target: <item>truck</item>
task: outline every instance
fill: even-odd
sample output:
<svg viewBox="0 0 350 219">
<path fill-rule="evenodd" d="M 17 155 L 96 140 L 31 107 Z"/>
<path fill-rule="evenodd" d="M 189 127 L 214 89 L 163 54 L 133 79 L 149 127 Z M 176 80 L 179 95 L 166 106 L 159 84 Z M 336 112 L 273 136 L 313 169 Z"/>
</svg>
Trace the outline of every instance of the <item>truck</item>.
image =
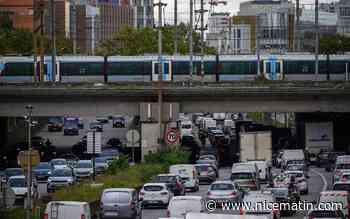
<svg viewBox="0 0 350 219">
<path fill-rule="evenodd" d="M 272 144 L 271 131 L 258 131 L 256 132 L 241 132 L 240 135 L 240 161 L 243 162 L 251 160 L 260 160 L 271 161 L 272 159 Z"/>
<path fill-rule="evenodd" d="M 64 135 L 79 135 L 79 117 L 64 117 L 64 125 L 63 132 L 64 130 Z"/>
<path fill-rule="evenodd" d="M 305 123 L 305 148 L 309 153 L 313 154 L 317 154 L 322 150 L 332 151 L 333 149 L 333 123 L 331 122 L 313 122 L 311 123 Z"/>
</svg>

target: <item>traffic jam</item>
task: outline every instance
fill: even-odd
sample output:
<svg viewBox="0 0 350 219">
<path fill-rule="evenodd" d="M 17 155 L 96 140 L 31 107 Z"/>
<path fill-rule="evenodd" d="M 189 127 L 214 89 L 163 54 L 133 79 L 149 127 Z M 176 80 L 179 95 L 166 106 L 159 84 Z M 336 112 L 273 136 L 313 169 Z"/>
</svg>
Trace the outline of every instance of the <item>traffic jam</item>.
<svg viewBox="0 0 350 219">
<path fill-rule="evenodd" d="M 99 195 L 97 210 L 84 200 L 73 201 L 69 200 L 48 201 L 44 213 L 44 219 L 139 218 L 179 218 L 194 219 L 211 218 L 224 219 L 232 218 L 236 219 L 323 218 L 345 219 L 350 217 L 349 199 L 350 185 L 350 156 L 341 151 L 335 151 L 331 148 L 301 149 L 294 144 L 290 128 L 279 128 L 262 125 L 252 121 L 246 113 L 197 113 L 195 114 L 181 114 L 176 126 L 166 131 L 165 140 L 169 145 L 175 145 L 190 154 L 189 162 L 169 166 L 167 171 L 152 177 L 152 179 L 139 188 L 129 186 L 114 188 L 104 188 Z M 63 153 L 51 143 L 36 137 L 41 146 L 37 156 L 38 161 L 32 170 L 31 194 L 38 199 L 43 197 L 38 190 L 44 185 L 46 195 L 82 183 L 90 183 L 95 176 L 104 176 L 110 165 L 124 155 L 128 155 L 130 164 L 135 166 L 135 152 L 122 147 L 123 142 L 119 139 L 111 138 L 106 141 L 109 146 L 102 146 L 98 156 L 92 156 L 88 153 L 90 142 L 101 141 L 96 139 L 96 133 L 103 135 L 107 129 L 118 130 L 131 128 L 127 121 L 122 115 L 108 118 L 97 118 L 86 127 L 80 118 L 70 117 L 65 118 L 57 117 L 48 119 L 47 132 L 61 132 L 65 136 L 79 135 L 82 129 L 87 129 L 94 135 L 87 134 L 82 137 L 79 142 Z M 27 169 L 10 163 L 1 173 L 1 185 L 11 189 L 8 195 L 15 197 L 13 206 L 25 206 L 28 190 Z M 287 203 L 292 206 L 302 202 L 318 206 L 322 203 L 338 203 L 339 209 L 300 209 L 296 208 L 280 209 L 260 208 L 252 207 L 262 203 Z M 126 136 L 138 141 L 140 137 L 136 132 L 129 132 Z"/>
</svg>

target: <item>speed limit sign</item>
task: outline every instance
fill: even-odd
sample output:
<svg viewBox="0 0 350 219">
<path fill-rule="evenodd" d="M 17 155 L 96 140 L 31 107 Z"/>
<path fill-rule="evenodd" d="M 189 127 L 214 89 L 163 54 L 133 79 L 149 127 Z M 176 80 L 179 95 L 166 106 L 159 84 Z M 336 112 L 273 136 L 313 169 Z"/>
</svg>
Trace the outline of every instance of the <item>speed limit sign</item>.
<svg viewBox="0 0 350 219">
<path fill-rule="evenodd" d="M 175 144 L 179 138 L 179 134 L 176 130 L 172 129 L 171 129 L 166 132 L 166 136 L 165 141 L 166 139 L 167 144 Z"/>
</svg>

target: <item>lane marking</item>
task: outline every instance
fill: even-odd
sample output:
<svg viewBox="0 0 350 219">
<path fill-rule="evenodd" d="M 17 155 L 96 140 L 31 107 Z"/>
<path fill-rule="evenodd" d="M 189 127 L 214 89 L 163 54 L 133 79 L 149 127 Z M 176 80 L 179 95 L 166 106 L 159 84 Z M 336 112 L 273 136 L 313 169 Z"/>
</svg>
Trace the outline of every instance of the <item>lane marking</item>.
<svg viewBox="0 0 350 219">
<path fill-rule="evenodd" d="M 322 191 L 326 191 L 328 186 L 327 180 L 326 180 L 325 176 L 321 173 L 315 170 L 316 169 L 311 169 L 310 171 L 314 172 L 316 174 L 320 177 L 321 177 L 322 180 L 324 185 L 322 189 Z"/>
</svg>

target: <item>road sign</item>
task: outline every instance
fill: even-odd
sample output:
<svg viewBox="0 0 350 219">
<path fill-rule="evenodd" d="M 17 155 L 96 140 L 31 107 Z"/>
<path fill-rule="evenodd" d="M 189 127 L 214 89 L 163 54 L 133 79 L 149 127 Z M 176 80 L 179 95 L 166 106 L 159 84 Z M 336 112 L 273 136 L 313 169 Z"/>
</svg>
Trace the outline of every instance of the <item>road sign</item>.
<svg viewBox="0 0 350 219">
<path fill-rule="evenodd" d="M 127 147 L 139 147 L 139 144 L 137 144 L 140 140 L 140 135 L 138 131 L 136 130 L 129 130 L 126 135 L 127 143 Z"/>
<path fill-rule="evenodd" d="M 20 151 L 17 158 L 18 162 L 18 163 L 21 167 L 26 168 L 28 167 L 28 161 L 29 151 Z M 40 155 L 38 150 L 31 150 L 31 160 L 32 166 L 39 164 L 40 160 Z"/>
<path fill-rule="evenodd" d="M 87 153 L 92 154 L 97 154 L 101 153 L 101 132 L 91 131 L 89 131 L 87 135 Z"/>
<path fill-rule="evenodd" d="M 165 139 L 168 145 L 169 144 L 175 144 L 178 140 L 180 136 L 179 135 L 178 131 L 173 129 L 169 129 L 166 133 L 166 137 Z"/>
</svg>

